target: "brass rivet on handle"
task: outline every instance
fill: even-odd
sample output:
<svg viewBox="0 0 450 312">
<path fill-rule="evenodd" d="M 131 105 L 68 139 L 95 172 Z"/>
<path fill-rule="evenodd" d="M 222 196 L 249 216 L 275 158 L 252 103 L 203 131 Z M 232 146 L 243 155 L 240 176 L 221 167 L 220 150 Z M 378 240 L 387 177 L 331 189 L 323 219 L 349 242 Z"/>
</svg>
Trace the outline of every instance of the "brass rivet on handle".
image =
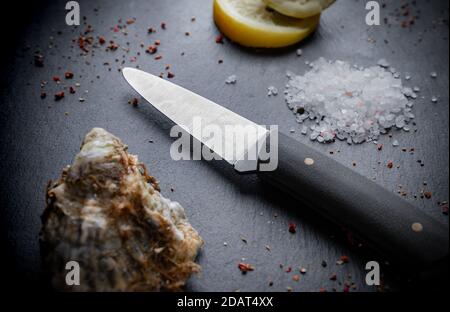
<svg viewBox="0 0 450 312">
<path fill-rule="evenodd" d="M 423 229 L 423 225 L 420 223 L 416 222 L 412 224 L 411 227 L 414 232 L 421 232 Z"/>
<path fill-rule="evenodd" d="M 311 158 L 305 158 L 304 163 L 309 166 L 310 166 L 314 164 L 314 160 Z"/>
</svg>

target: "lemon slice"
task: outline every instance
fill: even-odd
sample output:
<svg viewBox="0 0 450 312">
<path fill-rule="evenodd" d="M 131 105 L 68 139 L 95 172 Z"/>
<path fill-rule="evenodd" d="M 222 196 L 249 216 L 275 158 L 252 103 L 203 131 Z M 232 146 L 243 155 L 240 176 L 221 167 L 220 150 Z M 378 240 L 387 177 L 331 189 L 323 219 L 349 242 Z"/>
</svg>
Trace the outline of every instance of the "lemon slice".
<svg viewBox="0 0 450 312">
<path fill-rule="evenodd" d="M 224 35 L 225 35 L 231 40 L 248 47 L 271 48 L 289 46 L 302 40 L 315 30 L 320 20 L 320 14 L 306 19 L 297 19 L 282 15 L 274 11 L 267 8 L 263 0 L 214 0 L 214 20 Z"/>
<path fill-rule="evenodd" d="M 336 0 L 263 0 L 269 7 L 285 15 L 298 18 L 305 18 L 316 15 L 330 6 Z"/>
</svg>

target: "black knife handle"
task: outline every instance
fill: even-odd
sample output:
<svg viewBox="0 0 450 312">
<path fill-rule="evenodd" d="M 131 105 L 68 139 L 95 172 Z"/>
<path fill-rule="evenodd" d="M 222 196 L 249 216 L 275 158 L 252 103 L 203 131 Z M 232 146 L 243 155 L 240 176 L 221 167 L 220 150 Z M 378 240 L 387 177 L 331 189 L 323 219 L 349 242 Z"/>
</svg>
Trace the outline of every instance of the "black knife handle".
<svg viewBox="0 0 450 312">
<path fill-rule="evenodd" d="M 449 233 L 448 228 L 396 195 L 347 167 L 301 143 L 279 132 L 278 143 L 278 166 L 275 171 L 259 172 L 260 177 L 285 190 L 297 197 L 303 198 L 308 201 L 322 214 L 336 223 L 352 231 L 386 256 L 407 265 L 432 265 L 448 255 L 449 241 Z"/>
</svg>

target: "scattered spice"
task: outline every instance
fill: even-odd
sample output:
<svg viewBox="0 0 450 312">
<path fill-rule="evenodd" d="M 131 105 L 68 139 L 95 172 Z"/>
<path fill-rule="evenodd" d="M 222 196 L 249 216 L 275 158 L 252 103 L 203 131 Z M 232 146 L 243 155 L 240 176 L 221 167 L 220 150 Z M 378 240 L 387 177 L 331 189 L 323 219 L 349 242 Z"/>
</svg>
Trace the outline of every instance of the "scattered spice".
<svg viewBox="0 0 450 312">
<path fill-rule="evenodd" d="M 391 169 L 393 168 L 393 162 L 392 161 L 388 161 L 387 166 L 390 170 Z"/>
<path fill-rule="evenodd" d="M 168 72 L 167 74 L 167 78 L 171 79 L 175 77 L 175 76 L 172 72 Z"/>
<path fill-rule="evenodd" d="M 224 37 L 221 33 L 220 35 L 216 36 L 215 41 L 217 44 L 223 44 L 224 42 Z"/>
<path fill-rule="evenodd" d="M 69 92 L 72 94 L 74 94 L 76 91 L 74 87 L 72 86 L 69 87 Z"/>
<path fill-rule="evenodd" d="M 251 264 L 247 263 L 240 262 L 238 265 L 239 270 L 244 274 L 247 272 L 255 270 L 254 269 L 254 268 Z"/>
<path fill-rule="evenodd" d="M 337 280 L 337 275 L 338 274 L 334 273 L 329 277 L 330 280 L 335 281 Z"/>
<path fill-rule="evenodd" d="M 60 83 L 60 78 L 57 76 L 56 76 L 52 77 L 52 79 L 53 81 L 58 83 L 59 81 Z"/>
<path fill-rule="evenodd" d="M 340 257 L 340 260 L 344 263 L 348 263 L 349 261 L 349 257 L 345 255 L 344 255 Z"/>
<path fill-rule="evenodd" d="M 73 73 L 68 71 L 68 72 L 65 73 L 65 78 L 67 79 L 71 79 L 75 76 L 74 75 Z"/>
<path fill-rule="evenodd" d="M 293 275 L 292 280 L 298 282 L 300 280 L 300 276 L 298 275 Z"/>
<path fill-rule="evenodd" d="M 128 104 L 132 105 L 133 107 L 137 107 L 139 103 L 139 102 L 138 98 L 135 97 L 133 98 L 132 99 L 128 101 Z"/>
<path fill-rule="evenodd" d="M 296 232 L 296 226 L 297 228 L 296 224 L 295 224 L 291 222 L 290 222 L 288 226 L 288 230 L 290 233 L 295 234 Z"/>
<path fill-rule="evenodd" d="M 114 41 L 110 41 L 110 43 L 107 48 L 107 50 L 113 51 L 117 50 L 119 46 Z"/>
<path fill-rule="evenodd" d="M 55 93 L 54 97 L 55 101 L 58 101 L 62 99 L 63 97 L 64 99 L 64 92 L 62 91 L 60 92 Z"/>
<path fill-rule="evenodd" d="M 105 44 L 106 40 L 104 37 L 100 36 L 98 39 L 99 44 L 101 45 Z"/>
<path fill-rule="evenodd" d="M 47 94 L 45 93 L 47 92 L 41 92 L 40 94 L 40 98 L 43 99 L 45 99 Z"/>
<path fill-rule="evenodd" d="M 433 192 L 427 191 L 423 193 L 426 199 L 431 199 L 432 195 L 432 193 Z"/>
<path fill-rule="evenodd" d="M 152 45 L 151 45 L 146 49 L 146 53 L 153 54 L 155 54 L 157 51 L 158 50 L 156 46 Z"/>
<path fill-rule="evenodd" d="M 163 30 L 165 30 L 167 26 L 165 22 L 162 22 L 161 25 L 160 25 Z"/>
</svg>

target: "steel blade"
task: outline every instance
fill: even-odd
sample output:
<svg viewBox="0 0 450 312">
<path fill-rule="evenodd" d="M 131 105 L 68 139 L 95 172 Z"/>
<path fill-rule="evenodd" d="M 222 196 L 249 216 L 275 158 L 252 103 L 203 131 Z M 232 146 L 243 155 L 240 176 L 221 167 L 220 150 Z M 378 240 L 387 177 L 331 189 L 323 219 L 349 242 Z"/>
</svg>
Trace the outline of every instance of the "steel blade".
<svg viewBox="0 0 450 312">
<path fill-rule="evenodd" d="M 137 69 L 131 68 L 123 68 L 123 74 L 128 83 L 145 99 L 161 112 L 195 138 L 212 150 L 223 159 L 234 165 L 239 160 L 241 160 L 265 138 L 268 132 L 265 127 L 259 125 L 213 102 L 182 87 L 161 78 Z M 205 128 L 212 125 L 219 128 L 222 135 L 221 139 L 224 144 L 219 148 L 207 140 L 204 136 L 204 132 Z M 194 125 L 194 120 L 201 118 L 201 129 Z M 235 138 L 246 138 L 245 144 Z M 232 126 L 235 132 L 226 131 Z M 230 152 L 229 148 L 234 148 L 234 153 Z"/>
</svg>

